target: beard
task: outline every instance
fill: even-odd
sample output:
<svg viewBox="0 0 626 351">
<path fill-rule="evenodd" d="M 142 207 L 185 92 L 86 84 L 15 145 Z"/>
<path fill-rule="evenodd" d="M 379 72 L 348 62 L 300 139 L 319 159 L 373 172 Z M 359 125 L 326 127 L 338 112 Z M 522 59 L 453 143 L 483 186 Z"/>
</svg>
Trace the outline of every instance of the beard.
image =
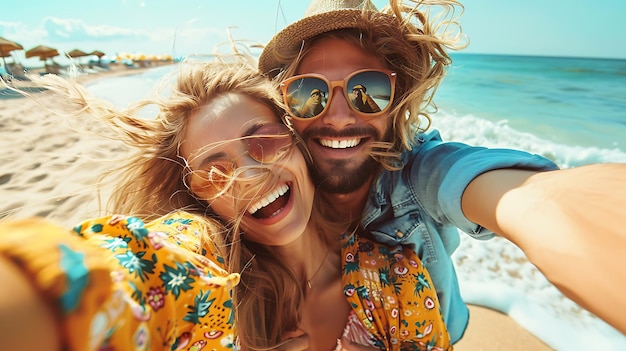
<svg viewBox="0 0 626 351">
<path fill-rule="evenodd" d="M 346 160 L 335 160 L 324 170 L 318 167 L 310 169 L 311 176 L 318 190 L 333 194 L 348 194 L 356 191 L 360 189 L 372 178 L 381 165 L 374 158 L 369 157 L 360 165 L 355 168 L 349 166 L 352 161 Z"/>
<path fill-rule="evenodd" d="M 363 188 L 377 174 L 381 167 L 380 162 L 367 155 L 363 155 L 358 158 L 348 159 L 328 159 L 322 156 L 316 155 L 314 151 L 311 155 L 313 159 L 309 167 L 309 173 L 317 189 L 330 194 L 348 194 Z M 361 138 L 368 137 L 372 140 L 381 140 L 380 135 L 376 129 L 371 126 L 365 126 L 357 128 L 351 128 L 338 132 L 331 128 L 325 127 L 311 129 L 303 131 L 302 136 L 306 143 L 315 145 L 315 139 L 322 137 L 356 137 Z M 385 141 L 392 136 L 390 127 L 385 133 Z M 319 152 L 319 148 L 315 151 Z"/>
</svg>

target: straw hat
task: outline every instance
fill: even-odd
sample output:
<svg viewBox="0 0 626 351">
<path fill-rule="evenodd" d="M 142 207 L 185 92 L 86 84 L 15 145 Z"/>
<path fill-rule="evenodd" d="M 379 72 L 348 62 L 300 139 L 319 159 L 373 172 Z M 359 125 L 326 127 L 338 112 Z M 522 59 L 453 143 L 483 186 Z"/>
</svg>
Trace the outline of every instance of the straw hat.
<svg viewBox="0 0 626 351">
<path fill-rule="evenodd" d="M 286 27 L 273 37 L 265 47 L 259 58 L 259 68 L 261 72 L 267 73 L 279 67 L 280 63 L 276 58 L 282 51 L 301 46 L 303 41 L 329 31 L 348 28 L 365 28 L 367 23 L 363 23 L 359 20 L 360 14 L 364 11 L 369 11 L 378 12 L 377 8 L 374 6 L 370 0 L 313 0 L 302 19 Z"/>
</svg>

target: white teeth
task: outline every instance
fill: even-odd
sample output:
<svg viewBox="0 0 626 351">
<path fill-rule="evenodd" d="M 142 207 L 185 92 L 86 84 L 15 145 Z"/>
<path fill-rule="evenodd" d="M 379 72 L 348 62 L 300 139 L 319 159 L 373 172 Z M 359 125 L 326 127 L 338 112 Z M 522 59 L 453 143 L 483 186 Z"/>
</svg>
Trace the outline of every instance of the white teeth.
<svg viewBox="0 0 626 351">
<path fill-rule="evenodd" d="M 345 140 L 341 140 L 341 141 L 336 140 L 320 139 L 320 144 L 326 147 L 338 149 L 342 149 L 354 147 L 358 145 L 362 139 L 358 139 L 354 138 L 356 139 Z"/>
<path fill-rule="evenodd" d="M 269 194 L 264 198 L 253 204 L 249 207 L 248 212 L 251 214 L 253 214 L 260 209 L 268 205 L 274 201 L 279 197 L 285 194 L 290 188 L 285 184 L 284 184 L 274 189 L 274 190 Z"/>
</svg>

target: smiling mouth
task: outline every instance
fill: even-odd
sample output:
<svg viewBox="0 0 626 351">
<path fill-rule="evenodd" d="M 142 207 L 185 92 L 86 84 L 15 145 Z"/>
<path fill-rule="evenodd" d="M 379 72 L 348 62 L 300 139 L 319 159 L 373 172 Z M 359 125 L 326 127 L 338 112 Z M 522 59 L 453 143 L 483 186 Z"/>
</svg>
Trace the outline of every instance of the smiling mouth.
<svg viewBox="0 0 626 351">
<path fill-rule="evenodd" d="M 350 139 L 337 140 L 335 139 L 318 139 L 319 144 L 325 147 L 336 149 L 342 149 L 351 148 L 356 146 L 360 144 L 363 139 L 359 138 L 352 138 Z"/>
<path fill-rule="evenodd" d="M 258 219 L 270 218 L 275 216 L 280 213 L 287 203 L 290 195 L 290 187 L 286 184 L 282 184 L 276 188 L 266 196 L 250 206 L 248 210 L 249 214 Z"/>
</svg>

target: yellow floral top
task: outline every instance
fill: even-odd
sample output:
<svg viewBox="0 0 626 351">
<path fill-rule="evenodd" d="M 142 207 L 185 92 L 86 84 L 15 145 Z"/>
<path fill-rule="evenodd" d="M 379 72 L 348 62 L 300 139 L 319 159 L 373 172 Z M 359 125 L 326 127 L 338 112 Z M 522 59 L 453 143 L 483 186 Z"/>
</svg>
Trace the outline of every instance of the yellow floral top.
<svg viewBox="0 0 626 351">
<path fill-rule="evenodd" d="M 75 235 L 69 235 L 68 231 L 41 220 L 35 219 L 8 223 L 0 228 L 0 254 L 7 256 L 22 268 L 48 300 L 57 307 L 63 315 L 63 339 L 67 350 L 223 350 L 234 349 L 233 338 L 235 334 L 231 296 L 231 291 L 239 282 L 239 274 L 228 274 L 224 269 L 223 260 L 207 240 L 202 240 L 199 226 L 191 214 L 177 213 L 146 224 L 135 217 L 112 216 L 85 221 L 74 228 Z"/>
<path fill-rule="evenodd" d="M 344 293 L 353 309 L 344 332 L 345 338 L 357 344 L 388 350 L 452 350 L 449 334 L 442 316 L 436 291 L 428 272 L 413 249 L 401 246 L 391 247 L 367 239 L 356 234 L 346 234 L 343 239 L 342 254 L 342 277 Z"/>
<path fill-rule="evenodd" d="M 66 350 L 236 350 L 236 334 L 231 296 L 232 289 L 239 283 L 239 275 L 227 272 L 218 250 L 209 240 L 202 240 L 204 229 L 191 213 L 178 212 L 147 223 L 135 217 L 111 216 L 84 221 L 71 232 L 40 219 L 0 223 L 0 254 L 9 258 L 23 270 L 46 299 L 62 313 L 63 342 Z M 345 331 L 346 339 L 362 344 L 390 350 L 451 350 L 448 334 L 442 319 L 436 294 L 428 273 L 412 250 L 400 247 L 391 248 L 354 235 L 346 235 L 342 241 L 344 293 L 353 310 Z"/>
</svg>

